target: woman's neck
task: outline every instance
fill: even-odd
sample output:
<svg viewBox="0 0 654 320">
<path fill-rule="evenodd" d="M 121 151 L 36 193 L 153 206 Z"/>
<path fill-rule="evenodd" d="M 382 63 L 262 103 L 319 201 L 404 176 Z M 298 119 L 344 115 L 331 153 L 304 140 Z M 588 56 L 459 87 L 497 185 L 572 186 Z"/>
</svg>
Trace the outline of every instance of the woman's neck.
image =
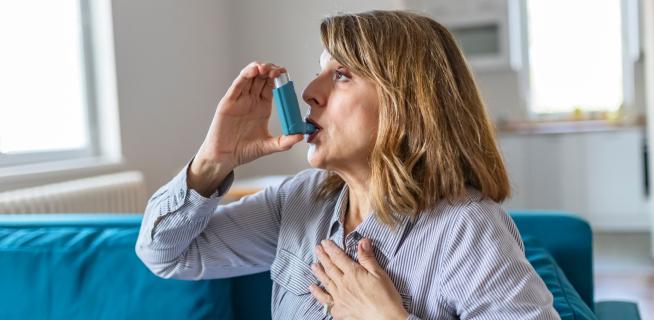
<svg viewBox="0 0 654 320">
<path fill-rule="evenodd" d="M 369 175 L 363 174 L 358 175 L 346 174 L 339 174 L 348 186 L 348 201 L 346 213 L 344 219 L 344 235 L 346 235 L 353 231 L 359 224 L 367 218 L 370 213 L 369 184 Z"/>
</svg>

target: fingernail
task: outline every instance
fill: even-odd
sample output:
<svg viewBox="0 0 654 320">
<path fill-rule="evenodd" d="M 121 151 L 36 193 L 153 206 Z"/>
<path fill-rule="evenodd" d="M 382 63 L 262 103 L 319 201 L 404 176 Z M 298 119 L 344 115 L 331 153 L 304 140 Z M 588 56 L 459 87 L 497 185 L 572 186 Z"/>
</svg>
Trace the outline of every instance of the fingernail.
<svg viewBox="0 0 654 320">
<path fill-rule="evenodd" d="M 362 246 L 363 250 L 367 252 L 370 251 L 370 245 L 369 240 L 364 240 L 362 244 Z"/>
</svg>

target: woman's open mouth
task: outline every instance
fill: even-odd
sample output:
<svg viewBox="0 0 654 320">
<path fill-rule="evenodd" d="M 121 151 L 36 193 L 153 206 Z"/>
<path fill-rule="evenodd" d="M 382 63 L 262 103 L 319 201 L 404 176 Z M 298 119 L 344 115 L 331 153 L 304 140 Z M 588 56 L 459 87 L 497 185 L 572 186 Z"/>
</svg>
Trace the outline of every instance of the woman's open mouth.
<svg viewBox="0 0 654 320">
<path fill-rule="evenodd" d="M 313 120 L 307 117 L 306 122 L 313 124 L 316 128 L 316 130 L 308 136 L 307 141 L 307 143 L 311 143 L 319 133 L 322 129 L 323 128 L 319 125 Z"/>
<path fill-rule="evenodd" d="M 307 143 L 311 143 L 315 138 L 318 133 L 319 133 L 320 129 L 319 129 L 315 131 L 311 134 L 309 136 L 307 140 Z"/>
</svg>

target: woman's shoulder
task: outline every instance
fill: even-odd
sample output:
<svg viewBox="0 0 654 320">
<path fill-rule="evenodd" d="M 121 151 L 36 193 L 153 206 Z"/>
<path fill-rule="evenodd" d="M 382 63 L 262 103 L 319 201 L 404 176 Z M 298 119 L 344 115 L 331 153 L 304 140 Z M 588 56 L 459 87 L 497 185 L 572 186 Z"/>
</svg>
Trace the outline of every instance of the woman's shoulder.
<svg viewBox="0 0 654 320">
<path fill-rule="evenodd" d="M 282 181 L 280 187 L 285 189 L 289 191 L 294 191 L 305 190 L 310 191 L 314 189 L 319 186 L 321 182 L 325 179 L 328 173 L 326 170 L 314 168 L 309 168 L 300 171 L 297 173 L 288 177 Z"/>
<path fill-rule="evenodd" d="M 478 190 L 468 186 L 464 195 L 458 199 L 452 200 L 444 199 L 438 202 L 436 206 L 429 212 L 432 218 L 455 217 L 467 216 L 474 217 L 484 217 L 495 216 L 505 214 L 504 210 L 500 204 L 490 198 L 485 196 Z"/>
<path fill-rule="evenodd" d="M 318 234 L 316 230 L 324 225 L 324 219 L 329 222 L 329 217 L 324 216 L 324 212 L 328 205 L 334 202 L 326 199 L 318 199 L 316 196 L 320 185 L 329 174 L 327 170 L 311 168 L 303 170 L 288 178 L 282 183 L 277 191 L 277 197 L 279 197 L 280 211 L 280 220 L 285 233 L 284 237 L 285 241 L 292 239 L 297 243 L 303 242 L 313 234 Z M 314 233 L 308 230 L 314 230 Z"/>
<path fill-rule="evenodd" d="M 524 247 L 519 232 L 513 221 L 500 204 L 489 198 L 482 195 L 478 190 L 468 189 L 466 196 L 455 201 L 442 200 L 432 210 L 428 210 L 419 216 L 414 227 L 411 231 L 416 239 L 431 239 L 435 245 L 431 249 L 431 253 L 424 251 L 424 244 L 422 253 L 434 261 L 439 261 L 439 268 L 443 267 L 442 262 L 452 257 L 477 256 L 493 256 L 499 259 L 510 252 L 516 256 L 523 256 Z"/>
<path fill-rule="evenodd" d="M 283 179 L 281 183 L 276 186 L 276 190 L 277 196 L 285 200 L 291 199 L 298 200 L 309 199 L 314 196 L 315 192 L 323 180 L 327 177 L 328 173 L 326 170 L 313 168 L 309 168 L 300 171 Z"/>
<path fill-rule="evenodd" d="M 422 212 L 415 221 L 408 238 L 406 252 L 412 253 L 419 249 L 420 255 L 416 264 L 436 264 L 439 269 L 445 268 L 443 263 L 454 257 L 462 257 L 473 256 L 480 257 L 489 255 L 499 257 L 507 252 L 511 252 L 521 256 L 523 247 L 517 228 L 500 204 L 487 197 L 477 190 L 468 188 L 465 196 L 453 201 L 442 200 L 435 206 Z"/>
<path fill-rule="evenodd" d="M 441 200 L 435 207 L 427 211 L 419 218 L 424 226 L 437 225 L 444 230 L 445 237 L 452 237 L 461 236 L 462 233 L 473 235 L 483 233 L 493 233 L 500 232 L 513 238 L 518 237 L 517 230 L 511 218 L 499 203 L 483 195 L 479 190 L 470 187 L 466 189 L 465 196 L 453 201 L 445 200 Z"/>
</svg>

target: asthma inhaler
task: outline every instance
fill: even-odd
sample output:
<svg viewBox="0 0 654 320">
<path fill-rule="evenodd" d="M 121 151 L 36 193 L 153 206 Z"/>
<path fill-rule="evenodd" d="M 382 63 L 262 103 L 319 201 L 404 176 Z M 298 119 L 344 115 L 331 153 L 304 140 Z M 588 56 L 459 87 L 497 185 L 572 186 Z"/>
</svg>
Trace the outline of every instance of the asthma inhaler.
<svg viewBox="0 0 654 320">
<path fill-rule="evenodd" d="M 282 127 L 282 131 L 283 135 L 302 134 L 311 134 L 317 129 L 313 124 L 304 122 L 301 116 L 297 97 L 295 93 L 294 86 L 287 73 L 284 73 L 274 79 L 275 88 L 273 90 L 273 95 Z"/>
</svg>

